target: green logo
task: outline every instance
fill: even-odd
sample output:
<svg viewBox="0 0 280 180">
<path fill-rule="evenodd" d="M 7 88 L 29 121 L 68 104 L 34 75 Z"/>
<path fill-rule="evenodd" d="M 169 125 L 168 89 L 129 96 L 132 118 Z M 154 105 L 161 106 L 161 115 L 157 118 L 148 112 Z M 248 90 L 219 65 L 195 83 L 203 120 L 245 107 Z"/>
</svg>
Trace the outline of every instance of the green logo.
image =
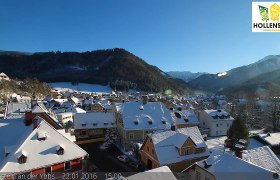
<svg viewBox="0 0 280 180">
<path fill-rule="evenodd" d="M 262 21 L 266 21 L 266 23 L 269 19 L 269 15 L 268 8 L 267 7 L 261 6 L 259 4 L 259 9 L 261 17 L 262 17 Z"/>
</svg>

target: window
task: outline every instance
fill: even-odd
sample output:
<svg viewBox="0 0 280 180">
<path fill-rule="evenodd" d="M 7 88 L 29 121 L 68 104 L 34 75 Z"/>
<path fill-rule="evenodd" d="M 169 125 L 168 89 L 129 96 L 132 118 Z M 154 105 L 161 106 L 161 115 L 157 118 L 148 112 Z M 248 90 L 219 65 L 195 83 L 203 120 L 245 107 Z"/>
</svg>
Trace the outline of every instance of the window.
<svg viewBox="0 0 280 180">
<path fill-rule="evenodd" d="M 216 127 L 219 127 L 219 124 L 216 124 Z"/>
<path fill-rule="evenodd" d="M 152 149 L 152 153 L 154 156 L 154 149 Z"/>
<path fill-rule="evenodd" d="M 205 125 L 205 122 L 203 122 L 203 125 Z"/>
<path fill-rule="evenodd" d="M 50 167 L 46 167 L 45 169 L 45 173 L 51 173 L 52 171 L 51 165 Z"/>
<path fill-rule="evenodd" d="M 186 149 L 185 151 L 185 155 L 191 154 L 190 153 L 189 149 Z"/>
<path fill-rule="evenodd" d="M 18 159 L 18 163 L 21 164 L 22 164 L 26 163 L 27 159 L 27 156 L 23 155 L 21 155 Z"/>
<path fill-rule="evenodd" d="M 218 133 L 220 132 L 216 131 L 216 135 L 220 134 Z"/>
<path fill-rule="evenodd" d="M 64 167 L 65 172 L 66 171 L 71 169 L 71 166 L 70 161 L 66 161 L 68 162 L 65 162 Z"/>
<path fill-rule="evenodd" d="M 134 133 L 129 133 L 129 140 L 133 140 L 134 138 Z"/>
<path fill-rule="evenodd" d="M 86 135 L 87 134 L 86 131 L 81 131 L 81 135 Z"/>
<path fill-rule="evenodd" d="M 227 127 L 229 127 L 229 123 L 227 123 Z"/>
</svg>

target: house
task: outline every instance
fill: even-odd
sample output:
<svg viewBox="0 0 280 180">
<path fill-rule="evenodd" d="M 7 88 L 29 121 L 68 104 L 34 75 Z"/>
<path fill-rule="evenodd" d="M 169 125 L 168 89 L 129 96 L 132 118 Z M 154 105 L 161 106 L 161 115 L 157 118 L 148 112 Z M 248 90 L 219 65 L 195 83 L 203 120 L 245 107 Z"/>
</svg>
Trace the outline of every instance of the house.
<svg viewBox="0 0 280 180">
<path fill-rule="evenodd" d="M 0 72 L 0 81 L 3 80 L 10 81 L 10 79 L 6 74 L 2 72 L 1 74 Z"/>
<path fill-rule="evenodd" d="M 65 112 L 74 113 L 72 114 L 81 113 L 86 113 L 86 111 L 78 107 L 70 107 L 66 109 Z"/>
<path fill-rule="evenodd" d="M 92 105 L 91 103 L 91 111 L 94 112 L 98 112 L 111 111 L 113 110 L 113 106 L 109 100 L 103 99 L 105 100 L 99 100 L 95 101 Z"/>
<path fill-rule="evenodd" d="M 225 180 L 223 179 L 232 180 L 249 180 L 247 179 L 262 180 L 277 179 L 277 174 L 255 164 L 246 161 L 223 151 L 216 151 L 213 153 L 206 159 L 198 162 L 187 168 L 183 171 L 182 175 L 186 175 L 184 179 L 195 180 Z"/>
<path fill-rule="evenodd" d="M 209 156 L 209 152 L 201 134 L 197 127 L 190 127 L 186 128 L 181 128 L 174 131 L 170 130 L 166 131 L 156 132 L 152 134 L 147 135 L 146 139 L 140 150 L 141 150 L 141 162 L 149 169 L 156 168 L 162 166 L 168 166 L 171 170 L 176 172 L 180 172 L 189 166 L 196 162 L 206 158 Z"/>
<path fill-rule="evenodd" d="M 56 116 L 60 123 L 63 124 L 64 128 L 68 123 L 71 123 L 72 125 L 73 121 L 73 114 L 70 112 L 65 112 L 57 114 L 56 115 Z"/>
<path fill-rule="evenodd" d="M 24 103 L 9 102 L 6 106 L 6 110 L 5 115 L 6 113 L 6 118 L 19 118 L 23 116 L 24 116 L 25 112 L 29 110 L 31 110 L 31 104 L 29 103 Z"/>
<path fill-rule="evenodd" d="M 199 125 L 199 123 L 198 119 L 193 110 L 183 110 L 179 111 L 175 111 L 171 112 L 171 114 L 174 120 L 174 125 L 175 123 L 176 128 L 181 128 L 197 126 Z"/>
<path fill-rule="evenodd" d="M 230 116 L 230 114 L 223 110 L 204 110 L 200 112 L 199 113 L 200 126 L 203 128 L 209 128 L 209 132 L 208 135 L 211 136 L 222 136 L 227 135 L 227 132 L 231 125 L 234 120 L 234 118 Z"/>
<path fill-rule="evenodd" d="M 111 112 L 106 113 L 104 112 L 95 112 L 93 113 L 77 113 L 74 117 L 74 123 L 75 135 L 77 139 L 93 138 L 97 138 L 104 137 L 107 129 L 114 129 L 116 128 L 116 124 L 115 113 Z"/>
<path fill-rule="evenodd" d="M 31 176 L 35 179 L 39 178 L 39 174 L 53 173 L 54 178 L 59 178 L 65 172 L 80 172 L 85 171 L 86 165 L 86 160 L 89 154 L 74 143 L 67 139 L 48 123 L 43 119 L 37 116 L 32 120 L 32 124 L 26 125 L 23 118 L 2 120 L 0 122 L 0 136 L 5 138 L 0 138 L 0 173 L 3 174 L 10 179 L 28 179 L 26 176 L 30 177 Z"/>
<path fill-rule="evenodd" d="M 36 102 L 36 104 L 33 104 L 31 110 L 27 110 L 25 113 L 25 122 L 27 125 L 31 124 L 33 119 L 37 116 L 39 116 L 43 118 L 46 121 L 53 127 L 56 129 L 63 129 L 63 127 L 57 119 L 56 117 L 51 111 L 47 110 L 43 103 L 39 102 Z"/>
<path fill-rule="evenodd" d="M 17 96 L 14 96 L 12 101 L 14 102 L 23 103 L 31 103 L 31 97 L 27 96 L 15 95 Z"/>
<path fill-rule="evenodd" d="M 133 102 L 116 103 L 116 109 L 117 129 L 119 137 L 120 143 L 125 150 L 133 149 L 132 148 L 135 143 L 143 143 L 146 137 L 146 135 L 156 130 L 170 130 L 173 123 L 173 120 L 170 113 L 164 105 L 160 102 L 148 102 L 137 101 Z"/>
</svg>

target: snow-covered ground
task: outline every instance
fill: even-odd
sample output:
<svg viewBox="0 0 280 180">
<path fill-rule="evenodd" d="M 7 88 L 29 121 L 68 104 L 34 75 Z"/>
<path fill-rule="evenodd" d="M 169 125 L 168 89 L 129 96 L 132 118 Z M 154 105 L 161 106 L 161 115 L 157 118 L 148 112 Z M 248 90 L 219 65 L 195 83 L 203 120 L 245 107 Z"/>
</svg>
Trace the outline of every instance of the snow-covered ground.
<svg viewBox="0 0 280 180">
<path fill-rule="evenodd" d="M 74 91 L 89 92 L 106 93 L 110 93 L 112 92 L 112 88 L 108 87 L 110 86 L 106 86 L 95 84 L 79 83 L 76 85 L 74 85 L 70 82 L 53 82 L 55 83 L 50 83 L 50 86 L 54 89 L 61 91 Z"/>
</svg>

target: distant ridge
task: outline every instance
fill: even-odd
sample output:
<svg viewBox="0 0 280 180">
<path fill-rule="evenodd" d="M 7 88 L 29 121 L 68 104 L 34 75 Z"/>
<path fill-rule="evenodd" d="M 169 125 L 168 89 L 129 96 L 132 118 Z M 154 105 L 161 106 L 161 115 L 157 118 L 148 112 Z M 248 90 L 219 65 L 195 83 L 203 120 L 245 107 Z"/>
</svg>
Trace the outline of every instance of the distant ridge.
<svg viewBox="0 0 280 180">
<path fill-rule="evenodd" d="M 162 92 L 169 88 L 175 92 L 183 92 L 191 90 L 186 83 L 175 81 L 169 76 L 155 66 L 150 65 L 140 58 L 129 52 L 123 49 L 116 48 L 113 49 L 90 51 L 80 53 L 78 52 L 43 52 L 30 54 L 8 51 L 10 52 L 0 52 L 0 72 L 6 72 L 10 77 L 22 79 L 29 77 L 35 77 L 42 81 L 51 82 L 79 82 L 97 84 L 110 85 L 113 89 L 122 90 L 135 89 L 150 92 Z"/>
</svg>

